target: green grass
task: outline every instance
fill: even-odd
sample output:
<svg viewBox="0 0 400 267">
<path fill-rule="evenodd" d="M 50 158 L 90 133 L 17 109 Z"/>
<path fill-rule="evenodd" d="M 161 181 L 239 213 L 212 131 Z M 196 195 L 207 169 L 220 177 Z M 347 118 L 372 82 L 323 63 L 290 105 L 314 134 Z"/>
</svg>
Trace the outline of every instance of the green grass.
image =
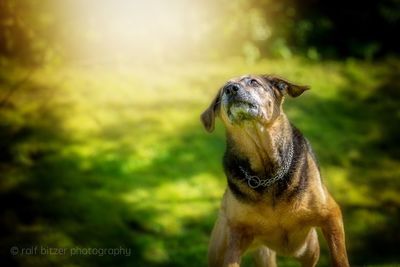
<svg viewBox="0 0 400 267">
<path fill-rule="evenodd" d="M 223 62 L 199 63 L 152 68 L 129 66 L 112 67 L 51 66 L 37 70 L 28 81 L 15 91 L 7 103 L 0 108 L 1 170 L 0 192 L 1 218 L 0 225 L 5 233 L 0 244 L 8 265 L 37 266 L 205 266 L 208 239 L 225 185 L 221 164 L 221 159 L 224 148 L 224 130 L 218 121 L 215 134 L 209 135 L 202 128 L 198 117 L 219 88 L 228 78 L 246 73 L 274 73 L 298 82 L 310 85 L 313 89 L 297 99 L 286 99 L 285 108 L 289 117 L 311 141 L 320 162 L 325 182 L 343 208 L 350 260 L 356 265 L 375 264 L 400 264 L 400 258 L 397 252 L 400 238 L 397 228 L 400 222 L 400 168 L 400 147 L 397 140 L 400 135 L 400 85 L 398 78 L 400 62 L 393 60 L 372 63 L 349 60 L 345 62 L 311 62 L 300 59 L 263 61 L 251 66 L 234 59 Z M 73 256 L 25 255 L 9 256 L 10 246 L 29 247 L 35 245 L 53 247 L 131 247 L 131 256 Z M 25 74 L 25 69 L 11 68 L 1 76 L 0 97 Z M 319 267 L 328 263 L 327 248 L 323 245 Z M 292 260 L 280 259 L 281 266 L 297 266 Z M 249 266 L 249 260 L 245 258 L 245 266 Z"/>
</svg>

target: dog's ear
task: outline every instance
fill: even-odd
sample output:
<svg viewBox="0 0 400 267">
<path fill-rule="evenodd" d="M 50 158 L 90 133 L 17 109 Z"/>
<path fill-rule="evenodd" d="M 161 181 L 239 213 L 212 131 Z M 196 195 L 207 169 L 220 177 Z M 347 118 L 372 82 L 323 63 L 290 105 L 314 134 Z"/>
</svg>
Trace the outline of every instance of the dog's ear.
<svg viewBox="0 0 400 267">
<path fill-rule="evenodd" d="M 204 127 L 208 132 L 212 132 L 214 130 L 216 113 L 219 105 L 220 105 L 220 100 L 221 90 L 223 89 L 220 89 L 207 109 L 202 113 L 200 117 L 201 121 L 202 122 Z"/>
<path fill-rule="evenodd" d="M 284 95 L 288 94 L 292 97 L 296 97 L 299 96 L 305 91 L 311 89 L 307 86 L 295 84 L 279 77 L 273 76 L 264 76 L 265 80 L 266 79 L 276 88 Z"/>
</svg>

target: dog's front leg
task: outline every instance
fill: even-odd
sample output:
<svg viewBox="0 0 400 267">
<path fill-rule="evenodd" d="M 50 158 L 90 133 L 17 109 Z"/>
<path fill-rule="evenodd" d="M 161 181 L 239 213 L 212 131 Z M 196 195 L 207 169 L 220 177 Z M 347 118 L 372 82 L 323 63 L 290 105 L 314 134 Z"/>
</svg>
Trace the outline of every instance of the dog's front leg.
<svg viewBox="0 0 400 267">
<path fill-rule="evenodd" d="M 335 203 L 334 203 L 330 213 L 326 218 L 322 226 L 321 227 L 325 238 L 328 244 L 330 252 L 331 258 L 332 266 L 339 267 L 348 267 L 349 265 L 345 244 L 345 236 L 343 222 L 341 212 L 339 206 Z"/>
<path fill-rule="evenodd" d="M 240 227 L 229 227 L 228 231 L 228 244 L 223 267 L 239 267 L 240 265 L 241 257 L 251 243 L 253 238 Z"/>
</svg>

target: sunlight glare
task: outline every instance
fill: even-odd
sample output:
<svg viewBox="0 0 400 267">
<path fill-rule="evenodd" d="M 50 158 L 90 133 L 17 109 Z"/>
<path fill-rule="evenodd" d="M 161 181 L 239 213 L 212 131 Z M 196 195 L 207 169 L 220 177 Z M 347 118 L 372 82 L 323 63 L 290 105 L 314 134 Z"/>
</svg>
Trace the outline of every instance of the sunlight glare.
<svg viewBox="0 0 400 267">
<path fill-rule="evenodd" d="M 67 17 L 62 26 L 64 30 L 62 36 L 63 42 L 67 43 L 74 56 L 80 59 L 86 59 L 128 61 L 158 61 L 187 56 L 194 51 L 207 27 L 204 23 L 204 9 L 198 1 L 172 0 L 173 1 L 153 0 L 144 1 L 136 0 L 131 1 L 127 0 L 88 0 L 84 1 L 72 0 L 60 4 L 60 11 Z"/>
</svg>

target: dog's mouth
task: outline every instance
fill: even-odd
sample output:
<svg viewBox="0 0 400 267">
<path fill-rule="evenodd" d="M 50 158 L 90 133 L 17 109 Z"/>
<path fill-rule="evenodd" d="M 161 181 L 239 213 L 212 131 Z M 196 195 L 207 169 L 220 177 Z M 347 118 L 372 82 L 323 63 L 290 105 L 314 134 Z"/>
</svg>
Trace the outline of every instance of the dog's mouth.
<svg viewBox="0 0 400 267">
<path fill-rule="evenodd" d="M 258 106 L 252 103 L 243 101 L 236 101 L 228 104 L 227 113 L 229 118 L 232 122 L 236 122 L 245 120 L 249 120 L 255 118 L 258 114 Z"/>
</svg>

